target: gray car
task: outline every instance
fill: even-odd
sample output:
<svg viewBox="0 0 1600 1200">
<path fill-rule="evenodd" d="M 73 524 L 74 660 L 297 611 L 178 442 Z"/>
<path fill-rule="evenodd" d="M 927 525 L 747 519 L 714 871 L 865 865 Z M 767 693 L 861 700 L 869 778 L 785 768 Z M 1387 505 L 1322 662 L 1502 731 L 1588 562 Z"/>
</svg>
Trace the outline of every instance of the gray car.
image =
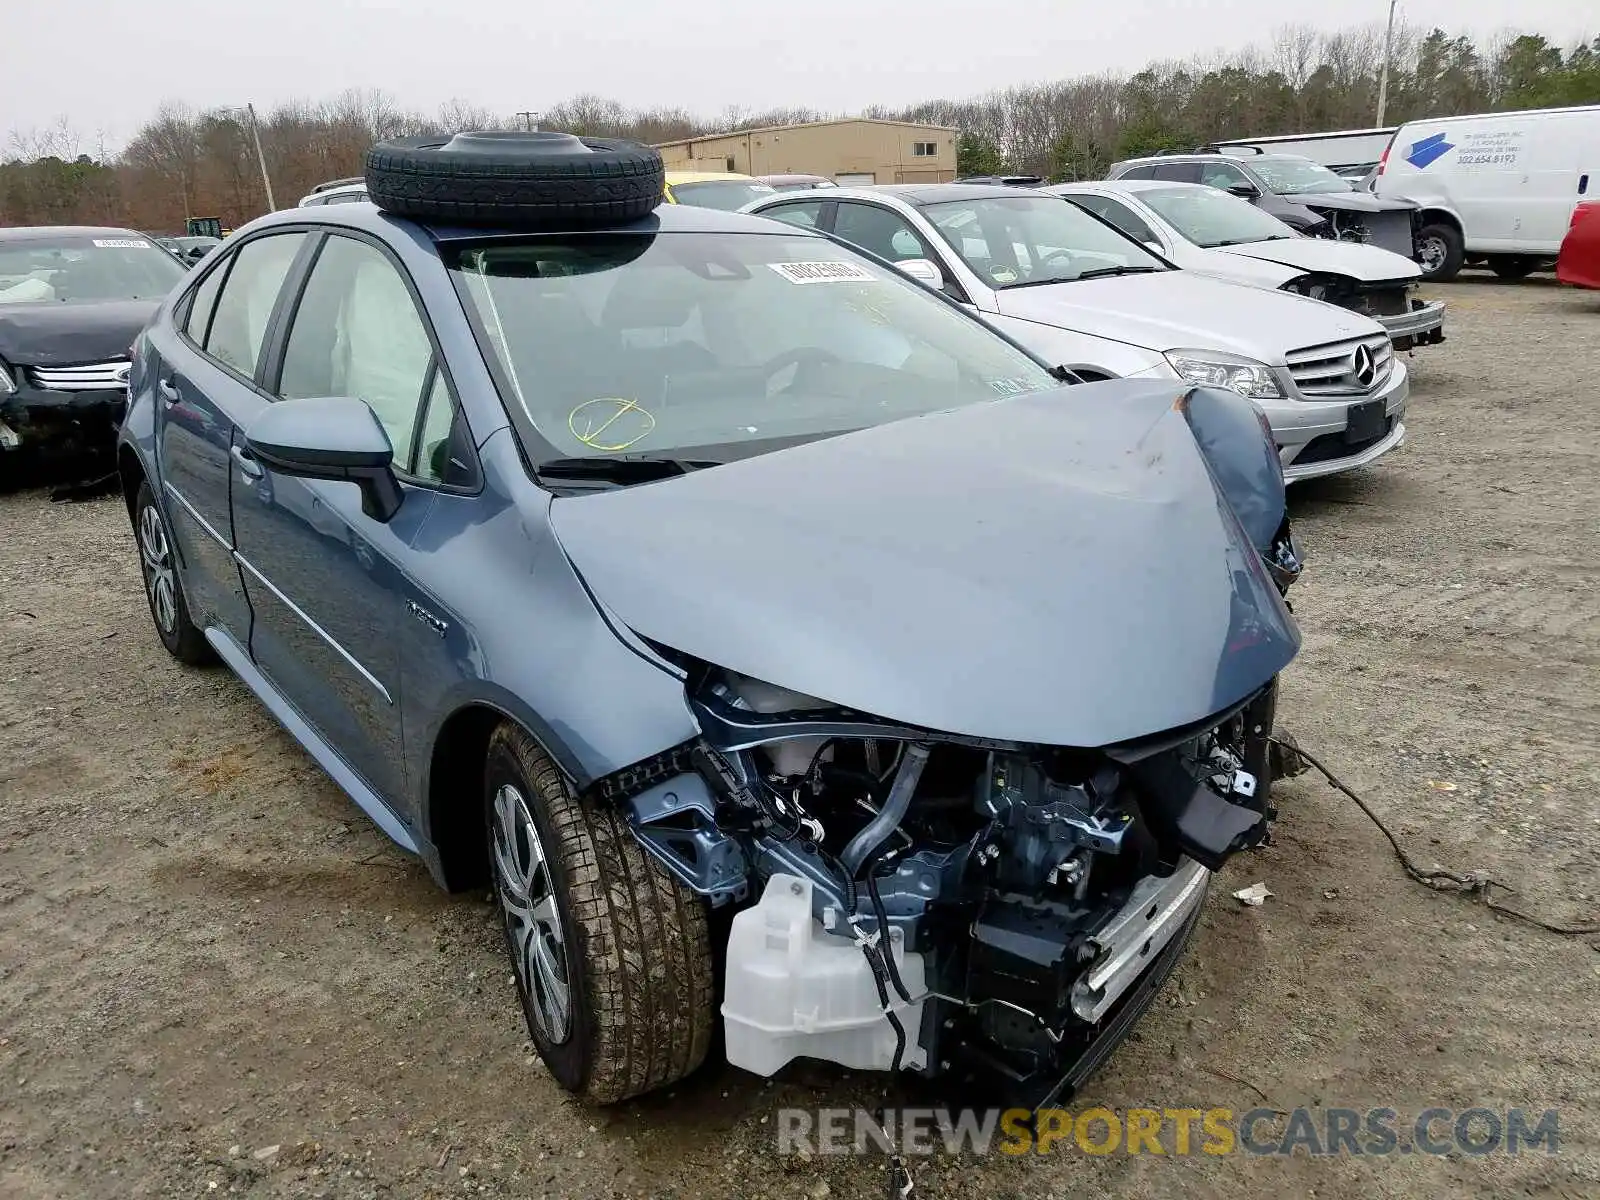
<svg viewBox="0 0 1600 1200">
<path fill-rule="evenodd" d="M 1381 198 L 1311 159 L 1289 154 L 1224 155 L 1213 151 L 1187 154 L 1169 153 L 1113 163 L 1107 177 L 1113 180 L 1149 180 L 1202 184 L 1223 190 L 1252 203 L 1304 234 L 1373 245 L 1415 259 L 1422 210 L 1412 202 Z"/>
<path fill-rule="evenodd" d="M 530 1035 L 557 1081 L 592 1101 L 613 1101 L 671 1083 L 701 1063 L 720 1012 L 730 1062 L 769 1075 L 795 1057 L 1021 1089 L 1032 1104 L 1076 1088 L 1147 1006 L 1194 931 L 1213 869 L 1265 836 L 1275 680 L 1300 643 L 1282 595 L 1298 572 L 1279 465 L 1255 412 L 1237 393 L 1162 380 L 1076 385 L 949 301 L 835 241 L 764 219 L 660 203 L 660 160 L 640 146 L 492 134 L 374 150 L 367 179 L 377 201 L 276 213 L 241 229 L 164 304 L 137 346 L 119 461 L 157 635 L 182 662 L 221 658 L 387 834 L 450 888 L 493 886 Z M 435 207 L 466 205 L 470 224 L 423 220 Z M 494 197 L 451 170 L 496 173 Z"/>
</svg>

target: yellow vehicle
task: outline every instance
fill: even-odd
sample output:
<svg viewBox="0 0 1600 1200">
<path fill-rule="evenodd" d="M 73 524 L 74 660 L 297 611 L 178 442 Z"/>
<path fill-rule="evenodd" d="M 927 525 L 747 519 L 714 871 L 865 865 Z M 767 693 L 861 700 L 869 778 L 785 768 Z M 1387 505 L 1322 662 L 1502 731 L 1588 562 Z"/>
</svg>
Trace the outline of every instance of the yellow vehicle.
<svg viewBox="0 0 1600 1200">
<path fill-rule="evenodd" d="M 666 173 L 665 198 L 667 202 L 730 211 L 734 211 L 762 197 L 773 194 L 775 189 L 747 175 L 730 172 L 670 171 Z"/>
</svg>

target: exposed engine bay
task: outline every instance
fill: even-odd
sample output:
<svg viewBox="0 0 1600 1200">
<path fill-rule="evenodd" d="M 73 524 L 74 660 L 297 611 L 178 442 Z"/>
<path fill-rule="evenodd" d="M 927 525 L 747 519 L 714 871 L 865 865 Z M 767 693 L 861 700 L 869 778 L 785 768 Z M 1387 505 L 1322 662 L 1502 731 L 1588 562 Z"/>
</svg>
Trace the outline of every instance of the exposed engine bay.
<svg viewBox="0 0 1600 1200">
<path fill-rule="evenodd" d="M 1414 259 L 1416 235 L 1420 227 L 1420 210 L 1413 207 L 1403 207 L 1373 211 L 1368 211 L 1329 204 L 1323 205 L 1308 199 L 1306 207 L 1320 219 L 1321 223 L 1307 230 L 1312 236 L 1375 246 Z"/>
<path fill-rule="evenodd" d="M 948 1075 L 1039 1106 L 1074 1089 L 1134 1021 L 1181 954 L 1215 871 L 1231 854 L 1262 842 L 1270 822 L 1267 740 L 1273 725 L 1276 681 L 1198 724 L 1133 742 L 1093 749 L 1013 744 L 907 728 L 704 664 L 693 666 L 688 699 L 705 736 L 604 782 L 610 800 L 627 805 L 639 840 L 677 877 L 717 907 L 732 906 L 722 1008 L 729 1062 L 768 1076 L 798 1056 L 854 1068 Z M 1267 564 L 1281 594 L 1299 573 L 1298 559 L 1285 522 Z"/>
</svg>

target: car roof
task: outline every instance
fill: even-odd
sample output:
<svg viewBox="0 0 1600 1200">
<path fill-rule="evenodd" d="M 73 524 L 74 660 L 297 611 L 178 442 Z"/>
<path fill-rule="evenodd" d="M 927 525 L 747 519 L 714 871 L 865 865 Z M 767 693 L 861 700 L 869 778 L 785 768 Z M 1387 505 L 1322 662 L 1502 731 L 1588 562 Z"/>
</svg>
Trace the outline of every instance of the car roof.
<svg viewBox="0 0 1600 1200">
<path fill-rule="evenodd" d="M 1176 188 L 1194 188 L 1207 186 L 1187 181 L 1144 179 L 1118 179 L 1112 180 L 1081 181 L 1050 186 L 1042 190 L 1057 194 L 1073 189 L 1089 191 L 1094 190 L 1133 193 Z"/>
<path fill-rule="evenodd" d="M 950 201 L 1001 198 L 1015 199 L 1027 197 L 1033 190 L 1004 185 L 943 183 L 939 184 L 898 184 L 840 189 L 840 198 L 847 192 L 864 196 L 892 196 L 914 206 Z"/>
<path fill-rule="evenodd" d="M 149 236 L 129 229 L 116 227 L 72 226 L 30 226 L 24 227 L 0 228 L 0 242 L 19 241 L 44 241 L 71 238 L 91 238 L 95 237 L 128 238 L 143 240 L 154 240 Z"/>
<path fill-rule="evenodd" d="M 445 243 L 516 237 L 544 237 L 607 233 L 652 233 L 661 232 L 781 234 L 823 237 L 802 227 L 780 223 L 764 217 L 689 205 L 660 204 L 649 216 L 633 222 L 535 230 L 512 223 L 467 227 L 401 218 L 385 212 L 369 201 L 326 206 L 321 205 L 285 209 L 259 217 L 234 235 L 282 225 L 350 228 L 389 238 L 403 232 L 414 236 L 417 231 L 432 242 Z"/>
<path fill-rule="evenodd" d="M 366 193 L 368 185 L 363 181 L 351 181 L 320 185 L 301 198 L 299 205 L 312 207 L 305 202 L 312 201 L 319 203 L 325 203 L 325 197 L 356 192 Z"/>
<path fill-rule="evenodd" d="M 667 185 L 675 185 L 687 183 L 725 181 L 754 182 L 754 177 L 744 174 L 732 172 L 692 171 L 674 171 L 670 170 L 666 172 Z"/>
</svg>

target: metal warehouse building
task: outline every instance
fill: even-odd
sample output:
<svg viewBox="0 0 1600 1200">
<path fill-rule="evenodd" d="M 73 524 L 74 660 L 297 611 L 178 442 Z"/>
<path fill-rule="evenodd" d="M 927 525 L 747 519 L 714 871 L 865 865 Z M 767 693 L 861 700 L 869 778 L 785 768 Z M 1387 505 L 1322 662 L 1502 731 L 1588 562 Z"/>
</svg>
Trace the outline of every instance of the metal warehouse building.
<svg viewBox="0 0 1600 1200">
<path fill-rule="evenodd" d="M 825 176 L 843 184 L 948 182 L 956 177 L 958 131 L 949 127 L 860 118 L 761 128 L 665 143 L 657 146 L 668 170 L 727 171 L 759 176 L 796 173 Z"/>
</svg>

